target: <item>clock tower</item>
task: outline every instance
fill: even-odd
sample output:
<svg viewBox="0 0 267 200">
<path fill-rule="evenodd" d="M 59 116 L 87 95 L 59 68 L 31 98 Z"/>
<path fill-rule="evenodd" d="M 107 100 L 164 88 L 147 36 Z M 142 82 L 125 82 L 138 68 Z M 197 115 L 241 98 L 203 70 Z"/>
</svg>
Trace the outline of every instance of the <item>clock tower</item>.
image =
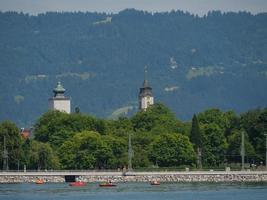
<svg viewBox="0 0 267 200">
<path fill-rule="evenodd" d="M 139 110 L 143 110 L 145 111 L 149 106 L 154 104 L 154 98 L 152 94 L 152 89 L 149 85 L 149 83 L 147 79 L 147 67 L 145 67 L 145 75 L 143 84 L 141 88 L 140 87 L 139 98 Z"/>
</svg>

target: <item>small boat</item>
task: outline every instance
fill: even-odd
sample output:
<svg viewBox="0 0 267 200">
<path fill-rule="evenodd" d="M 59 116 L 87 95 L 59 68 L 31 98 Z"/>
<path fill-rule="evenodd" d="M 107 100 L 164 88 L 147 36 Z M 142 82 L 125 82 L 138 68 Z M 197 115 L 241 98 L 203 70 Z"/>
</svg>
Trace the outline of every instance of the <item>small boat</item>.
<svg viewBox="0 0 267 200">
<path fill-rule="evenodd" d="M 87 183 L 82 181 L 78 181 L 76 182 L 72 182 L 68 185 L 76 187 L 86 186 L 87 184 Z"/>
<path fill-rule="evenodd" d="M 155 181 L 151 181 L 150 184 L 153 185 L 160 185 L 160 181 L 154 180 Z"/>
<path fill-rule="evenodd" d="M 107 182 L 99 184 L 100 187 L 114 187 L 118 185 L 115 184 L 110 182 Z"/>
<path fill-rule="evenodd" d="M 42 179 L 38 179 L 34 182 L 37 184 L 44 184 L 44 180 Z"/>
</svg>

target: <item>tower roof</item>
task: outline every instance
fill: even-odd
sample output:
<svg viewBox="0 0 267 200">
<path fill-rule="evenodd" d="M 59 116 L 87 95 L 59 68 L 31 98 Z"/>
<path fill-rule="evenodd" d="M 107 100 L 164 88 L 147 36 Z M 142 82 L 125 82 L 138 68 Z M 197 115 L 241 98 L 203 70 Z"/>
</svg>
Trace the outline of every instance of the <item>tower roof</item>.
<svg viewBox="0 0 267 200">
<path fill-rule="evenodd" d="M 143 88 L 145 88 L 149 87 L 149 83 L 147 79 L 145 79 L 143 83 Z"/>
<path fill-rule="evenodd" d="M 139 96 L 141 97 L 148 96 L 152 96 L 152 89 L 149 85 L 148 79 L 147 76 L 147 66 L 145 66 L 144 73 L 144 81 L 142 87 L 140 89 Z"/>
<path fill-rule="evenodd" d="M 56 93 L 64 93 L 65 91 L 65 90 L 60 81 L 56 83 L 58 84 L 57 85 L 54 89 L 53 92 Z"/>
<path fill-rule="evenodd" d="M 144 71 L 144 77 L 143 88 L 145 88 L 149 87 L 148 77 L 147 79 L 148 76 L 147 75 L 148 69 L 147 71 L 147 66 L 145 66 Z"/>
<path fill-rule="evenodd" d="M 56 84 L 58 85 L 54 88 L 53 93 L 54 91 L 54 97 L 57 98 L 62 98 L 63 97 L 64 99 L 64 94 L 65 90 L 60 81 Z"/>
</svg>

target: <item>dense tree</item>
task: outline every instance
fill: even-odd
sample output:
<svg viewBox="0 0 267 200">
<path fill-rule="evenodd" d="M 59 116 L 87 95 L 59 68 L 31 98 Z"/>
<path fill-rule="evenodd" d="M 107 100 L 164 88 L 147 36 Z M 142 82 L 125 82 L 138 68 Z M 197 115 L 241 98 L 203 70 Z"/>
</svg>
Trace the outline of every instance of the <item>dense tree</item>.
<svg viewBox="0 0 267 200">
<path fill-rule="evenodd" d="M 201 134 L 198 120 L 196 115 L 194 115 L 192 121 L 192 125 L 190 137 L 190 141 L 194 144 L 194 147 L 195 149 L 203 147 L 202 146 L 202 138 Z"/>
<path fill-rule="evenodd" d="M 133 167 L 148 167 L 152 165 L 151 161 L 149 158 L 150 145 L 154 140 L 153 134 L 152 134 L 148 132 L 138 132 L 133 135 L 132 140 L 134 156 L 133 159 Z"/>
<path fill-rule="evenodd" d="M 99 133 L 87 131 L 83 131 L 74 135 L 74 137 L 64 142 L 60 148 L 59 151 L 62 156 L 60 158 L 63 168 L 68 169 L 83 169 L 102 168 L 106 168 L 111 166 L 113 159 L 113 155 L 111 147 L 103 140 L 102 141 L 101 136 Z"/>
<path fill-rule="evenodd" d="M 224 162 L 225 161 L 225 157 L 224 156 L 226 152 L 227 148 L 227 142 L 223 132 L 223 129 L 218 126 L 217 124 L 213 123 L 208 123 L 210 124 L 205 124 L 201 127 L 203 132 L 202 134 L 203 136 L 203 153 L 202 158 L 203 156 L 204 165 L 209 166 L 218 166 Z"/>
<path fill-rule="evenodd" d="M 126 165 L 127 165 L 128 160 L 127 157 L 128 156 L 127 151 L 128 153 L 127 145 L 127 141 L 123 138 L 110 135 L 106 136 L 103 136 L 103 140 L 108 146 L 112 151 L 113 156 L 109 160 L 108 167 L 111 168 L 121 168 Z"/>
<path fill-rule="evenodd" d="M 198 119 L 201 124 L 209 124 L 213 123 L 219 126 L 224 132 L 225 130 L 225 129 L 230 127 L 231 123 L 231 114 L 228 112 L 225 113 L 218 109 L 207 109 L 209 110 L 205 110 L 205 111 L 198 114 Z"/>
<path fill-rule="evenodd" d="M 259 116 L 258 120 L 257 121 L 256 129 L 258 133 L 256 137 L 254 136 L 254 146 L 257 152 L 260 156 L 263 161 L 264 159 L 265 154 L 264 151 L 266 147 L 264 147 L 265 142 L 264 141 L 265 138 L 267 133 L 267 109 L 264 109 Z"/>
<path fill-rule="evenodd" d="M 185 122 L 184 122 L 177 120 L 177 132 L 187 136 L 190 137 L 191 133 L 192 125 L 191 121 Z"/>
<path fill-rule="evenodd" d="M 27 139 L 23 141 L 22 146 L 22 158 L 20 159 L 21 165 L 22 166 L 30 167 L 31 169 L 30 165 L 31 167 L 32 165 L 30 162 L 30 157 L 32 152 L 31 150 L 31 146 L 32 140 L 29 138 L 27 138 Z"/>
<path fill-rule="evenodd" d="M 133 153 L 132 166 L 135 168 L 143 167 L 148 168 L 157 166 L 162 167 L 174 167 L 189 166 L 194 167 L 197 160 L 197 167 L 201 167 L 202 162 L 205 167 L 218 167 L 227 166 L 232 163 L 240 163 L 241 132 L 245 132 L 245 162 L 258 164 L 264 161 L 265 151 L 265 136 L 267 129 L 267 109 L 259 109 L 250 111 L 238 116 L 232 111 L 224 112 L 218 109 L 210 109 L 193 116 L 192 122 L 183 122 L 176 119 L 174 115 L 167 107 L 162 104 L 156 104 L 150 107 L 145 111 L 140 111 L 130 118 L 122 117 L 116 120 L 109 120 L 99 119 L 80 113 L 67 114 L 56 111 L 50 111 L 46 113 L 37 120 L 33 138 L 22 139 L 16 126 L 13 122 L 5 121 L 0 124 L 0 148 L 3 149 L 3 138 L 6 137 L 7 148 L 9 155 L 9 159 L 10 169 L 16 169 L 19 161 L 21 166 L 26 165 L 27 169 L 45 170 L 52 169 L 113 169 L 122 168 L 128 165 L 128 139 L 131 133 Z"/>
<path fill-rule="evenodd" d="M 84 130 L 89 130 L 96 131 L 103 134 L 105 133 L 105 124 L 103 120 L 98 120 L 90 116 L 85 115 L 77 113 L 69 114 L 57 111 L 48 111 L 47 113 L 43 114 L 41 118 L 40 118 L 35 125 L 35 132 L 34 136 L 36 140 L 43 142 L 47 142 L 51 143 L 53 147 L 59 146 L 67 139 L 71 138 L 75 132 L 80 132 Z"/>
<path fill-rule="evenodd" d="M 116 120 L 109 120 L 106 122 L 108 131 L 111 134 L 115 135 L 119 137 L 124 137 L 124 138 L 128 137 L 128 134 L 133 131 L 133 128 L 132 123 L 130 119 L 123 117 L 121 117 Z"/>
<path fill-rule="evenodd" d="M 8 164 L 10 169 L 17 169 L 18 161 L 21 159 L 22 155 L 22 148 L 21 150 L 22 139 L 19 133 L 19 129 L 17 128 L 15 124 L 9 121 L 5 121 L 1 123 L 0 124 L 0 146 L 1 152 L 4 148 L 4 138 L 5 136 L 6 143 L 6 147 L 8 154 Z M 1 166 L 3 166 L 3 159 L 2 154 L 1 154 L 0 159 L 0 164 L 2 164 Z"/>
<path fill-rule="evenodd" d="M 51 142 L 52 145 L 59 145 L 66 139 L 70 137 L 73 133 L 70 128 L 67 120 L 69 117 L 67 113 L 65 113 L 57 111 L 49 111 L 41 116 L 36 123 L 34 129 L 34 136 L 36 140 L 43 142 Z"/>
<path fill-rule="evenodd" d="M 157 103 L 151 106 L 145 111 L 138 112 L 137 114 L 132 117 L 132 121 L 133 127 L 135 131 L 147 132 L 151 132 L 157 134 L 169 132 L 176 132 L 178 128 L 177 127 L 177 121 L 174 114 L 169 109 L 169 108 L 164 105 L 160 103 Z"/>
<path fill-rule="evenodd" d="M 194 114 L 192 121 L 192 125 L 190 137 L 190 140 L 193 144 L 193 146 L 197 156 L 197 167 L 200 168 L 202 167 L 202 161 L 201 157 L 202 151 L 202 137 L 200 129 L 198 120 L 196 115 Z"/>
<path fill-rule="evenodd" d="M 165 133 L 167 134 L 162 134 L 156 137 L 155 139 L 156 140 L 151 143 L 151 157 L 154 163 L 155 164 L 161 167 L 176 166 L 176 167 L 182 165 L 192 165 L 195 159 L 195 156 L 192 144 L 190 142 L 188 137 L 180 134 L 173 134 Z"/>
<path fill-rule="evenodd" d="M 242 131 L 244 132 L 246 131 L 242 130 L 233 130 L 228 138 L 228 143 L 229 145 L 227 151 L 227 155 L 226 155 L 228 162 L 236 162 L 240 163 L 241 161 L 241 137 Z M 248 135 L 245 133 L 244 141 L 245 153 L 245 157 L 247 158 L 244 160 L 248 163 L 255 163 L 255 160 L 257 160 L 254 148 L 251 144 L 249 140 Z"/>
<path fill-rule="evenodd" d="M 250 141 L 255 150 L 256 154 L 262 162 L 265 158 L 265 138 L 264 134 L 266 134 L 267 132 L 267 109 L 259 110 L 261 109 L 257 109 L 255 110 L 251 110 L 247 112 L 242 114 L 241 117 L 240 121 L 242 127 L 244 128 L 248 135 Z"/>
<path fill-rule="evenodd" d="M 48 143 L 43 143 L 36 141 L 32 141 L 30 147 L 30 151 L 28 156 L 29 160 L 28 167 L 31 169 L 45 170 L 52 169 L 59 169 L 60 167 L 59 161 L 57 157 Z"/>
</svg>

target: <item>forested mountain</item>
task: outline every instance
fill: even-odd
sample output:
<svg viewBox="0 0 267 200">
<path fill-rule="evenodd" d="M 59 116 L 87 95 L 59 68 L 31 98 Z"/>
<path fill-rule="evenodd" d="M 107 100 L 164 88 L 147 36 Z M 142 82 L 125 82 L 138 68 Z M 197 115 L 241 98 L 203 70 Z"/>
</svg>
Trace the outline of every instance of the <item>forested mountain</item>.
<svg viewBox="0 0 267 200">
<path fill-rule="evenodd" d="M 178 118 L 184 120 L 191 119 L 194 113 L 199 112 L 211 107 L 217 107 L 223 110 L 233 109 L 238 112 L 246 111 L 253 108 L 267 106 L 267 13 L 253 15 L 244 12 L 236 13 L 222 13 L 218 11 L 210 12 L 205 17 L 200 17 L 179 11 L 175 11 L 167 13 L 151 13 L 133 10 L 125 10 L 117 14 L 93 13 L 57 13 L 51 12 L 34 16 L 13 12 L 0 13 L 0 120 L 9 119 L 22 126 L 29 126 L 34 120 L 48 109 L 48 100 L 57 81 L 61 81 L 67 90 L 66 95 L 71 97 L 73 110 L 77 105 L 83 113 L 88 113 L 102 117 L 113 117 L 127 111 L 134 113 L 137 106 L 138 90 L 142 83 L 144 66 L 147 65 L 149 70 L 149 80 L 153 90 L 156 102 L 163 102 L 175 112 Z"/>
</svg>

